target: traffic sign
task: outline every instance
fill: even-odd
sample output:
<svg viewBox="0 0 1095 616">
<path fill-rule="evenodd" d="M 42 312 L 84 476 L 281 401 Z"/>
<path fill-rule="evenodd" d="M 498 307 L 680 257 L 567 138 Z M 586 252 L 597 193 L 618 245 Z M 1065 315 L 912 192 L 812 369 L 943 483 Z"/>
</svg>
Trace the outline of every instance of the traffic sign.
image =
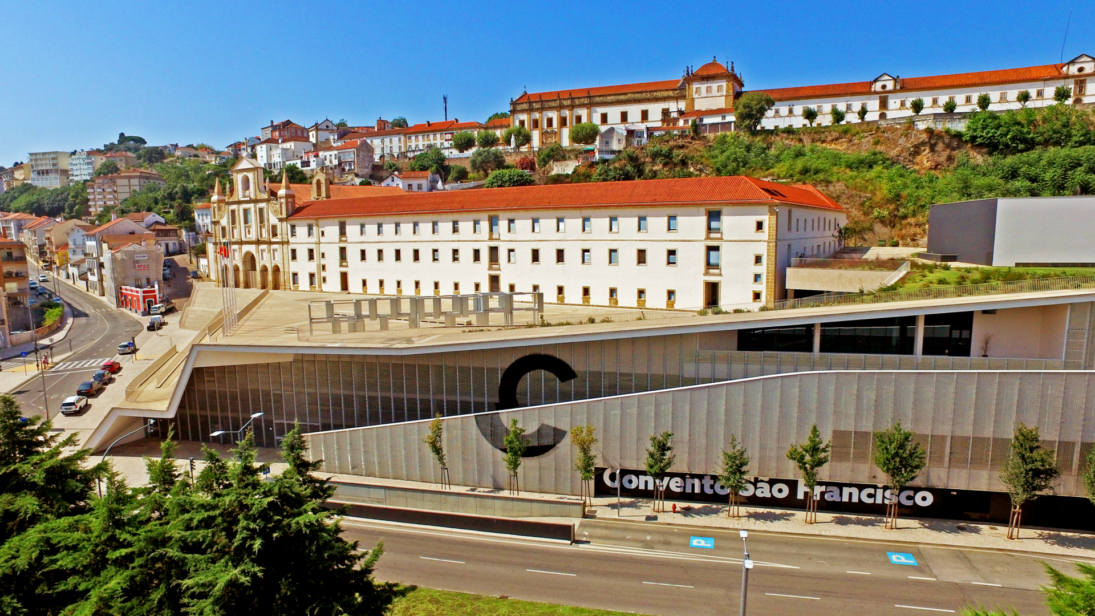
<svg viewBox="0 0 1095 616">
<path fill-rule="evenodd" d="M 891 563 L 891 564 L 900 565 L 919 566 L 914 556 L 909 553 L 886 552 Z"/>
<path fill-rule="evenodd" d="M 695 548 L 714 549 L 714 538 L 692 536 L 690 539 L 690 547 Z"/>
<path fill-rule="evenodd" d="M 29 354 L 25 351 L 22 351 L 24 352 L 21 352 L 21 357 L 25 357 L 24 358 Z"/>
</svg>

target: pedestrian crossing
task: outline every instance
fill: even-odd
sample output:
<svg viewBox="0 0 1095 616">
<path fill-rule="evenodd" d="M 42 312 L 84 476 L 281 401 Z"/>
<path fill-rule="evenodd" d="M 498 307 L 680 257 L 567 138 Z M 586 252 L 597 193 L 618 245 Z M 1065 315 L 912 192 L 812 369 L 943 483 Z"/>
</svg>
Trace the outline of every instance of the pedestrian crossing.
<svg viewBox="0 0 1095 616">
<path fill-rule="evenodd" d="M 112 359 L 117 360 L 118 356 L 107 357 L 92 359 L 68 361 L 62 362 L 55 365 L 50 368 L 51 371 L 59 371 L 98 368 L 105 362 Z"/>
</svg>

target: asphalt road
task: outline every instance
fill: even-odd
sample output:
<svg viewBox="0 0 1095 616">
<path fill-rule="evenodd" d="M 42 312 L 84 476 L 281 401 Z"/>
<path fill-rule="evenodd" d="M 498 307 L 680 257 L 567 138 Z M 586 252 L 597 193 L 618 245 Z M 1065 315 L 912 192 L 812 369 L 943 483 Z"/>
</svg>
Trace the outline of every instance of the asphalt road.
<svg viewBox="0 0 1095 616">
<path fill-rule="evenodd" d="M 578 530 L 579 543 L 570 545 L 346 519 L 345 535 L 368 549 L 382 539 L 385 551 L 377 570 L 378 578 L 440 589 L 645 614 L 694 616 L 738 613 L 742 566 L 742 542 L 736 531 L 693 530 L 649 524 L 584 520 Z M 749 575 L 748 614 L 786 616 L 790 613 L 835 613 L 860 615 L 933 613 L 960 613 L 967 605 L 1003 606 L 1023 614 L 1048 614 L 1038 586 L 1047 581 L 1040 560 L 1075 574 L 1071 560 L 994 551 L 751 533 L 748 550 L 756 565 Z M 688 548 L 692 533 L 714 539 L 714 550 Z M 914 566 L 891 564 L 887 552 L 909 553 L 918 564 Z"/>
<path fill-rule="evenodd" d="M 50 370 L 46 371 L 44 387 L 51 417 L 56 415 L 64 398 L 74 394 L 80 384 L 90 379 L 103 361 L 117 357 L 117 345 L 140 333 L 143 327 L 142 323 L 129 313 L 109 307 L 104 303 L 67 284 L 55 281 L 50 273 L 50 281 L 44 284 L 49 290 L 59 290 L 61 298 L 72 308 L 74 321 L 68 335 L 50 350 L 51 357 L 60 358 Z M 41 376 L 35 376 L 11 390 L 27 416 L 43 413 L 43 380 Z M 4 363 L 3 370 L 21 370 L 19 358 Z M 29 266 L 31 276 L 37 277 L 41 272 L 32 262 Z M 34 369 L 34 358 L 32 352 L 27 359 L 30 370 Z M 124 371 L 127 362 L 122 360 Z"/>
</svg>

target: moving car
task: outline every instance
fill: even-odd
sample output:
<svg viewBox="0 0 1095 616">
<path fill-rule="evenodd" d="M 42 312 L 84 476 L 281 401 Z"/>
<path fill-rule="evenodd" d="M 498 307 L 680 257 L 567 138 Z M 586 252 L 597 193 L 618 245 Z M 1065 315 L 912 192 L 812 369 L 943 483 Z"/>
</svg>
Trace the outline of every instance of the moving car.
<svg viewBox="0 0 1095 616">
<path fill-rule="evenodd" d="M 88 402 L 88 398 L 81 395 L 76 395 L 65 398 L 61 405 L 61 413 L 64 415 L 71 415 L 76 414 L 85 408 Z"/>
<path fill-rule="evenodd" d="M 150 310 L 150 315 L 163 315 L 175 309 L 173 302 L 169 298 L 165 298 L 163 302 L 153 305 Z"/>
<path fill-rule="evenodd" d="M 111 373 L 104 370 L 97 370 L 93 375 L 92 380 L 102 383 L 104 386 L 110 382 L 113 378 Z"/>
<path fill-rule="evenodd" d="M 104 389 L 104 386 L 102 382 L 91 380 L 93 381 L 86 381 L 79 386 L 76 393 L 80 396 L 87 396 L 96 395 Z"/>
<path fill-rule="evenodd" d="M 48 282 L 49 278 L 46 274 L 40 274 L 38 277 L 38 281 L 41 282 Z"/>
<path fill-rule="evenodd" d="M 147 331 L 156 331 L 162 328 L 166 323 L 162 316 L 156 315 L 152 316 L 147 326 Z"/>
<path fill-rule="evenodd" d="M 121 364 L 119 362 L 112 360 L 106 360 L 101 366 L 101 370 L 108 372 L 112 374 L 119 372 L 121 368 Z"/>
<path fill-rule="evenodd" d="M 131 354 L 136 352 L 136 348 L 133 341 L 128 341 L 118 345 L 117 350 L 118 354 Z"/>
</svg>

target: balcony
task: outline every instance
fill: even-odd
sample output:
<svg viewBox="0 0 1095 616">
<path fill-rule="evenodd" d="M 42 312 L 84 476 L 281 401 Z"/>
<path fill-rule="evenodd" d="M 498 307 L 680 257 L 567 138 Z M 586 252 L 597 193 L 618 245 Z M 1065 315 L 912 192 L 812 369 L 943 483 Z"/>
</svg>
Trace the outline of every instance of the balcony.
<svg viewBox="0 0 1095 616">
<path fill-rule="evenodd" d="M 25 256 L 5 256 L 1 258 L 0 257 L 0 261 L 4 262 L 21 263 L 25 263 L 27 260 Z"/>
</svg>

